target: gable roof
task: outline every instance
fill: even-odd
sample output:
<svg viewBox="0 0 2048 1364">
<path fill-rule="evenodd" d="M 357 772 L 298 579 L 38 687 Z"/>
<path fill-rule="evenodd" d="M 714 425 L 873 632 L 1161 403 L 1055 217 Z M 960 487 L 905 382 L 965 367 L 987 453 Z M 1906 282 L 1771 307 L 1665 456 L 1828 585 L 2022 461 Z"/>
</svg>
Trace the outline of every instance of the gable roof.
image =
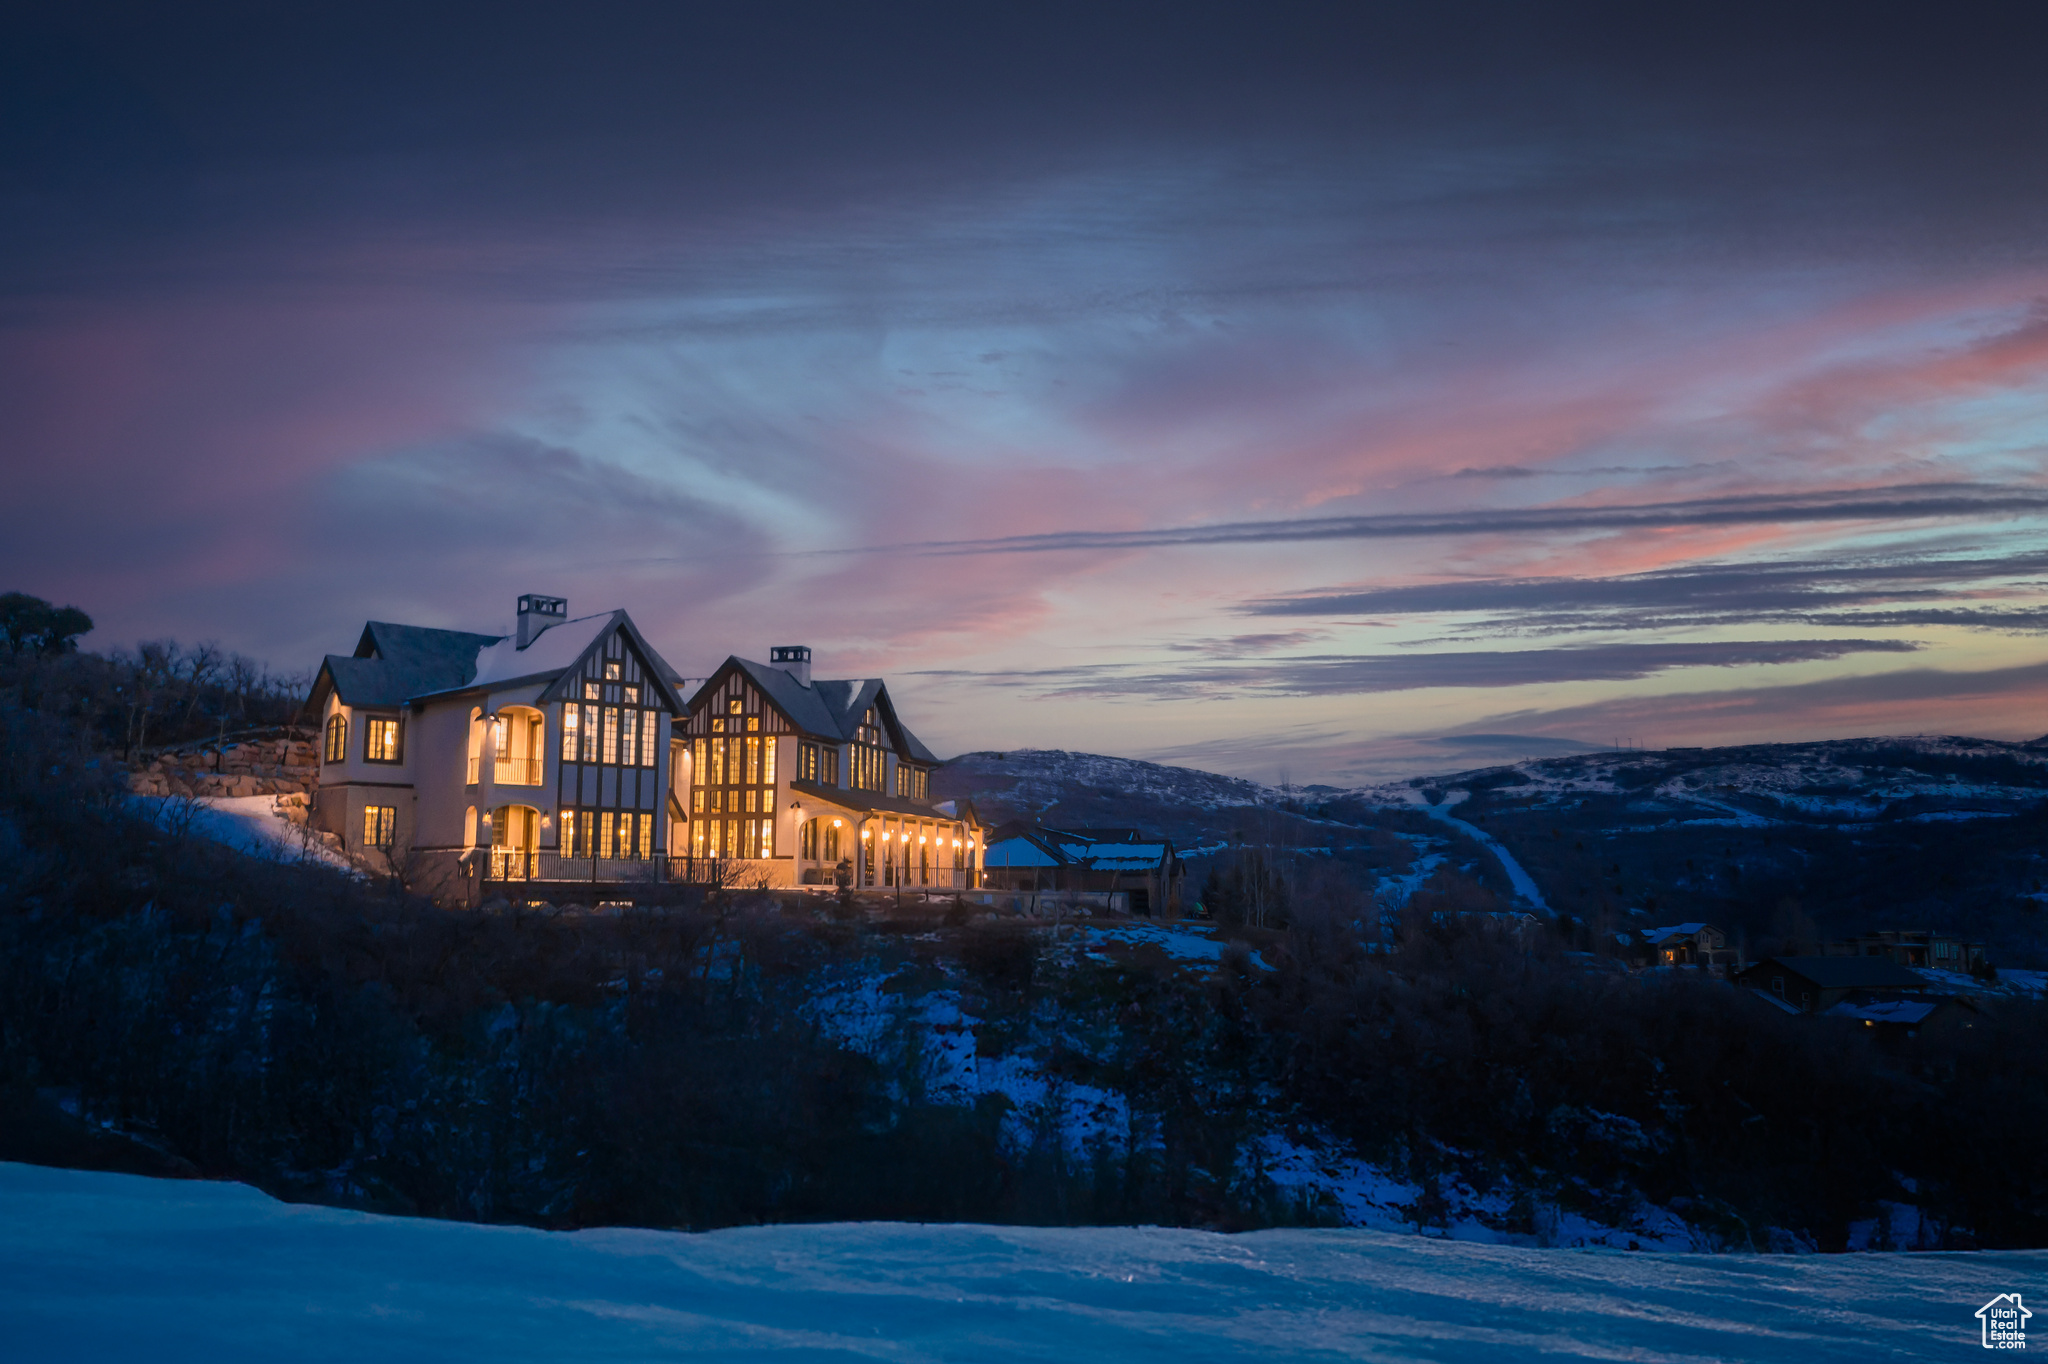
<svg viewBox="0 0 2048 1364">
<path fill-rule="evenodd" d="M 881 679 L 815 680 L 807 687 L 784 668 L 734 656 L 722 663 L 690 698 L 687 709 L 694 709 L 731 666 L 739 669 L 801 732 L 840 743 L 854 741 L 869 706 L 876 708 L 897 749 L 898 757 L 935 765 L 940 761 L 899 719 Z"/>
<path fill-rule="evenodd" d="M 1899 988 L 1914 990 L 1924 989 L 1927 981 L 1894 962 L 1887 956 L 1799 956 L 1767 958 L 1743 974 L 1762 972 L 1774 965 L 1806 979 L 1821 989 L 1876 989 Z"/>
<path fill-rule="evenodd" d="M 414 696 L 462 685 L 471 674 L 478 651 L 499 641 L 498 636 L 372 621 L 367 623 L 352 656 L 326 655 L 312 690 L 311 703 L 317 704 L 325 687 L 332 686 L 344 704 L 354 707 L 398 707 Z"/>
<path fill-rule="evenodd" d="M 520 650 L 513 635 L 497 636 L 379 622 L 367 622 L 353 657 L 327 656 L 316 679 L 309 704 L 317 704 L 325 686 L 332 685 L 344 703 L 353 707 L 396 707 L 438 695 L 543 678 L 559 678 L 582 661 L 617 625 L 625 631 L 648 663 L 648 676 L 673 712 L 681 713 L 684 704 L 674 685 L 675 671 L 642 637 L 625 611 L 616 610 L 550 625 Z"/>
</svg>

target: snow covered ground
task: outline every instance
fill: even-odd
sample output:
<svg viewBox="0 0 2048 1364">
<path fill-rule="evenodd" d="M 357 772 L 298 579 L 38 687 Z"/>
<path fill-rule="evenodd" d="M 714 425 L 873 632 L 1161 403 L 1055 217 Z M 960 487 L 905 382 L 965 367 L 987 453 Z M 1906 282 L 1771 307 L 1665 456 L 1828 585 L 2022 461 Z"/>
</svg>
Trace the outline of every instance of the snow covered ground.
<svg viewBox="0 0 2048 1364">
<path fill-rule="evenodd" d="M 1524 1250 L 1361 1231 L 1275 1231 L 1233 1236 L 1174 1230 L 855 1224 L 750 1228 L 695 1235 L 619 1229 L 568 1234 L 376 1216 L 277 1203 L 246 1187 L 0 1165 L 0 1354 L 19 1363 L 120 1361 L 550 1361 L 723 1360 L 1044 1361 L 1402 1360 L 1893 1361 L 1972 1357 L 1980 1347 L 1974 1311 L 1997 1294 L 2034 1289 L 2048 1272 L 2048 1252 L 1772 1257 Z"/>
<path fill-rule="evenodd" d="M 1441 805 L 1429 804 L 1419 791 L 1403 788 L 1404 803 L 1467 834 L 1493 853 L 1507 875 L 1518 899 L 1523 903 L 1546 914 L 1553 914 L 1532 876 L 1514 859 L 1511 853 L 1487 832 L 1451 814 L 1451 808 L 1469 798 L 1469 792 L 1453 790 Z"/>
<path fill-rule="evenodd" d="M 168 830 L 187 820 L 190 832 L 258 857 L 287 862 L 312 861 L 352 870 L 349 860 L 318 841 L 304 837 L 301 829 L 278 810 L 277 796 L 179 798 L 174 797 L 136 796 L 130 798 L 139 813 Z"/>
</svg>

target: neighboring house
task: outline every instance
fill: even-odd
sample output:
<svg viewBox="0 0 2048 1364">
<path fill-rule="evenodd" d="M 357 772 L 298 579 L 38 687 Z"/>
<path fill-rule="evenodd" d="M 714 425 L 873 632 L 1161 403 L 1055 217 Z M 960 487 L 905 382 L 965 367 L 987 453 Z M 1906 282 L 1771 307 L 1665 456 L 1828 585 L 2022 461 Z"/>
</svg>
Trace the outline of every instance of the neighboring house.
<svg viewBox="0 0 2048 1364">
<path fill-rule="evenodd" d="M 1646 930 L 1639 935 L 1648 964 L 1671 966 L 1704 966 L 1718 974 L 1737 964 L 1738 953 L 1726 945 L 1726 935 L 1716 927 L 1702 922 L 1691 922 Z"/>
<path fill-rule="evenodd" d="M 939 760 L 904 726 L 883 680 L 813 680 L 808 646 L 776 646 L 768 664 L 729 656 L 691 696 L 676 731 L 680 744 L 672 836 L 677 856 L 688 859 L 692 876 L 705 863 L 724 864 L 723 874 L 765 886 L 834 885 L 842 862 L 855 888 L 972 888 L 979 885 L 981 828 L 970 803 L 930 801 L 930 777 Z"/>
<path fill-rule="evenodd" d="M 1957 1026 L 1972 1027 L 1977 1012 L 1974 1005 L 1959 997 L 1919 995 L 1900 995 L 1883 997 L 1850 997 L 1826 1010 L 1827 1016 L 1850 1019 L 1887 1037 L 1911 1037 L 1928 1030 L 1944 1031 Z"/>
<path fill-rule="evenodd" d="M 1133 829 L 1058 829 L 1014 820 L 990 831 L 985 861 L 987 885 L 1010 890 L 1058 890 L 1127 892 L 1132 913 L 1170 912 L 1180 901 L 1185 869 L 1169 840 L 1148 837 Z"/>
<path fill-rule="evenodd" d="M 622 610 L 570 620 L 563 598 L 520 596 L 515 633 L 502 636 L 370 622 L 351 656 L 328 655 L 316 677 L 307 708 L 318 717 L 321 763 L 311 818 L 316 827 L 336 833 L 351 852 L 384 858 L 425 889 L 448 890 L 458 878 L 602 880 L 641 876 L 666 850 L 671 718 L 683 710 L 672 672 Z"/>
<path fill-rule="evenodd" d="M 1887 957 L 1902 966 L 1942 969 L 1964 973 L 1981 972 L 1987 963 L 1986 944 L 1929 930 L 1889 930 L 1862 934 L 1858 937 L 1826 944 L 1822 953 L 1831 956 L 1866 956 Z"/>
<path fill-rule="evenodd" d="M 1885 957 L 1798 956 L 1766 958 L 1734 974 L 1736 984 L 1768 993 L 1785 1004 L 1807 1013 L 1824 1012 L 1853 997 L 1923 991 L 1928 981 Z"/>
</svg>

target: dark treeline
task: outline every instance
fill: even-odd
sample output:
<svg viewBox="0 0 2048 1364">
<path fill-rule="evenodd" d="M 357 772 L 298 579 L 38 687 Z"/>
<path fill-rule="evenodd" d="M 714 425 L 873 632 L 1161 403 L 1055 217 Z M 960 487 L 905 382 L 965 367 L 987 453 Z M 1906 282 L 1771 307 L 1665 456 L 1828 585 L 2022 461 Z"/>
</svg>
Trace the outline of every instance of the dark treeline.
<svg viewBox="0 0 2048 1364">
<path fill-rule="evenodd" d="M 100 654 L 78 650 L 76 640 L 94 628 L 90 617 L 75 607 L 57 607 L 23 593 L 0 594 L 0 701 L 67 721 L 85 742 L 127 760 L 140 751 L 228 737 L 251 730 L 268 731 L 294 723 L 310 683 L 301 675 L 275 675 L 263 664 L 207 641 L 188 647 L 170 639 L 142 641 L 134 650 Z"/>
<path fill-rule="evenodd" d="M 428 1215 L 551 1225 L 717 1226 L 760 1221 L 860 1218 L 1181 1224 L 1232 1229 L 1331 1218 L 1333 1209 L 1281 1196 L 1248 1156 L 1263 1133 L 1332 1134 L 1425 1189 L 1417 1220 L 1441 1220 L 1453 1185 L 1513 1192 L 1509 1229 L 1534 1226 L 1546 1204 L 1620 1220 L 1643 1198 L 1680 1211 L 1733 1247 L 1774 1245 L 1785 1228 L 1832 1248 L 1883 1200 L 1917 1204 L 1960 1245 L 2048 1246 L 2048 1024 L 2038 1003 L 1988 1005 L 1972 1027 L 1887 1045 L 1846 1023 L 1781 1015 L 1712 981 L 1595 971 L 1540 930 L 1516 935 L 1442 890 L 1424 892 L 1390 931 L 1325 860 L 1245 863 L 1243 924 L 1215 970 L 1198 973 L 1144 950 L 1102 961 L 1019 922 L 853 921 L 723 894 L 657 913 L 550 915 L 445 911 L 373 880 L 243 857 L 194 836 L 178 817 L 141 819 L 79 705 L 14 689 L 0 707 L 0 1157 L 240 1178 L 288 1197 Z M 964 1106 L 930 1094 L 915 1001 L 938 989 L 957 992 L 984 1053 L 1028 1054 L 1050 1078 L 1101 1087 L 1129 1101 L 1128 1128 L 1078 1154 L 1051 1123 L 1027 1130 L 1000 1096 Z M 817 1022 L 821 990 L 879 977 L 896 1010 L 896 1045 L 854 1050 Z"/>
</svg>

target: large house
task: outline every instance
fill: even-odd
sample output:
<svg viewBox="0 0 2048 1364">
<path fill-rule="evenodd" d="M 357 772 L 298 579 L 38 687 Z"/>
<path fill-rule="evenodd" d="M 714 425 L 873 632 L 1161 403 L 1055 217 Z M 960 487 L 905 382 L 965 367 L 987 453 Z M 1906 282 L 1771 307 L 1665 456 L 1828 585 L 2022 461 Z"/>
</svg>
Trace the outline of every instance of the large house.
<svg viewBox="0 0 2048 1364">
<path fill-rule="evenodd" d="M 777 646 L 767 664 L 729 656 L 690 697 L 677 730 L 683 749 L 678 765 L 675 851 L 694 876 L 702 862 L 723 862 L 729 875 L 763 886 L 835 885 L 843 874 L 855 888 L 972 888 L 979 885 L 981 827 L 970 803 L 930 801 L 930 778 L 939 761 L 903 723 L 882 679 L 813 680 L 808 646 Z"/>
<path fill-rule="evenodd" d="M 317 674 L 308 707 L 318 717 L 321 764 L 311 815 L 314 826 L 337 835 L 350 851 L 403 871 L 422 888 L 448 890 L 457 878 L 602 880 L 635 878 L 668 851 L 672 719 L 684 710 L 675 675 L 622 609 L 570 620 L 564 599 L 529 594 L 518 599 L 516 630 L 503 636 L 369 622 L 351 656 L 328 655 Z"/>
</svg>

